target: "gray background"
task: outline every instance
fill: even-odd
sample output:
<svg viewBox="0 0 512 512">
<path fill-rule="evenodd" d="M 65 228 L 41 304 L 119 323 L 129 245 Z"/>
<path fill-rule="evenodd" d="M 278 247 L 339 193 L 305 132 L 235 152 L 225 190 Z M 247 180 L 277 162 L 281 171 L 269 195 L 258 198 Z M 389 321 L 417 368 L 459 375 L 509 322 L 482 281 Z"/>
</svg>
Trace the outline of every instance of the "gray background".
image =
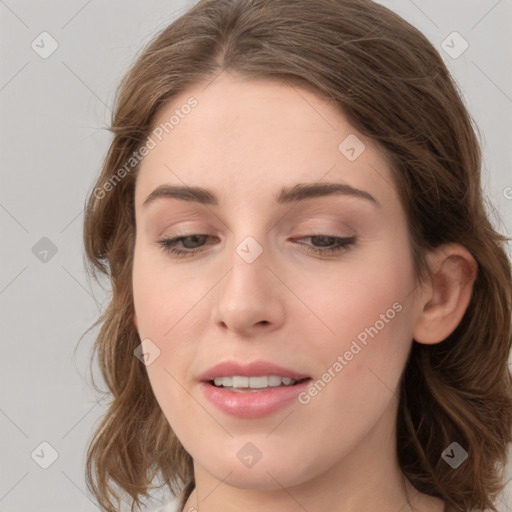
<svg viewBox="0 0 512 512">
<path fill-rule="evenodd" d="M 0 224 L 2 232 L 0 278 L 0 306 L 3 336 L 0 363 L 1 392 L 0 399 L 0 512 L 43 511 L 96 511 L 96 507 L 84 484 L 84 449 L 105 408 L 89 385 L 88 363 L 95 330 L 85 336 L 74 354 L 79 338 L 100 314 L 108 293 L 91 283 L 84 270 L 81 241 L 84 203 L 108 147 L 110 136 L 107 129 L 115 87 L 145 43 L 155 34 L 195 2 L 152 0 L 141 1 L 57 0 L 42 2 L 14 0 L 0 0 L 0 116 L 1 144 Z M 510 133 L 512 126 L 511 45 L 506 42 L 512 19 L 512 0 L 464 0 L 438 1 L 387 0 L 382 2 L 421 30 L 439 50 L 459 84 L 468 107 L 481 131 L 484 154 L 484 187 L 491 203 L 492 222 L 509 237 L 512 230 L 512 186 Z M 456 59 L 444 52 L 442 42 L 456 30 L 470 46 Z M 39 44 L 38 52 L 49 51 L 51 41 L 40 34 L 46 30 L 59 43 L 56 52 L 44 59 L 30 45 Z M 501 511 L 512 511 L 512 483 L 498 503 Z M 454 51 L 462 49 L 460 41 L 448 39 Z M 58 456 L 46 470 L 39 466 L 52 462 L 52 448 Z"/>
</svg>

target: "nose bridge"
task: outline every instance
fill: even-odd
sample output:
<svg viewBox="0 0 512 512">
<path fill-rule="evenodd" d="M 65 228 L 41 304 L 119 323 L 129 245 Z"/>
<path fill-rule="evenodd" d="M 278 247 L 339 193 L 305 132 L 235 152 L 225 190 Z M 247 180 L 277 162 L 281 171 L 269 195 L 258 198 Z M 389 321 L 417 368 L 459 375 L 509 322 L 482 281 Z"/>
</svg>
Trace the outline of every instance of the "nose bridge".
<svg viewBox="0 0 512 512">
<path fill-rule="evenodd" d="M 272 260 L 274 252 L 272 248 L 272 231 L 260 212 L 265 208 L 263 204 L 257 205 L 252 201 L 247 201 L 245 206 L 239 205 L 238 212 L 231 229 L 233 254 L 230 261 L 233 268 L 232 272 L 239 274 L 238 278 L 251 282 L 255 278 L 263 288 L 268 285 L 272 275 L 268 268 L 277 265 Z"/>
<path fill-rule="evenodd" d="M 256 237 L 248 234 L 243 235 L 241 241 L 233 243 L 233 252 L 229 260 L 230 268 L 220 284 L 216 297 L 216 303 L 214 309 L 214 321 L 234 330 L 242 331 L 251 328 L 257 324 L 269 324 L 278 325 L 281 321 L 281 317 L 284 309 L 280 301 L 278 289 L 278 281 L 269 269 L 271 265 L 269 258 L 271 252 L 266 246 L 268 238 L 259 231 L 258 239 L 266 239 L 260 242 Z M 237 237 L 238 230 L 233 237 Z"/>
<path fill-rule="evenodd" d="M 269 271 L 267 267 L 270 262 L 268 260 L 269 252 L 266 242 L 261 243 L 251 235 L 247 235 L 239 242 L 234 242 L 231 257 L 229 261 L 231 265 L 231 269 L 227 276 L 224 291 L 229 293 L 232 300 L 236 299 L 239 302 L 238 307 L 242 307 L 244 302 L 248 305 L 269 294 Z"/>
</svg>

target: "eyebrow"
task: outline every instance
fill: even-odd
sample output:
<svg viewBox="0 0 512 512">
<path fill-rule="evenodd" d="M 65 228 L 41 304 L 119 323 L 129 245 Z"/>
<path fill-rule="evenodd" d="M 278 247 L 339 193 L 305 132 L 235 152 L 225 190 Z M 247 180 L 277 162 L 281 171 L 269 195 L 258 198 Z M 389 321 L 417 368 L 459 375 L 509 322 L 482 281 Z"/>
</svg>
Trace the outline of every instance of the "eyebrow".
<svg viewBox="0 0 512 512">
<path fill-rule="evenodd" d="M 366 200 L 380 208 L 381 204 L 370 193 L 353 187 L 347 184 L 341 183 L 300 183 L 290 187 L 283 187 L 274 197 L 276 204 L 288 204 L 308 199 L 328 196 L 339 195 L 354 197 Z M 162 198 L 172 198 L 186 201 L 197 202 L 206 205 L 218 206 L 219 202 L 218 199 L 213 192 L 202 187 L 162 184 L 153 190 L 146 198 L 143 203 L 143 207 L 145 207 L 157 199 Z"/>
</svg>

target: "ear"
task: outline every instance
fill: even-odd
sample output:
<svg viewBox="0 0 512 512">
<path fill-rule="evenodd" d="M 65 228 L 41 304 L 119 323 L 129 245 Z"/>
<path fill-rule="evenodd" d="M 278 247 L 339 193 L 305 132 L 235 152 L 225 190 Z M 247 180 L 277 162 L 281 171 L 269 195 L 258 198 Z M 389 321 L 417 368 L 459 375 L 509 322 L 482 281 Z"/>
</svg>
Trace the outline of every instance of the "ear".
<svg viewBox="0 0 512 512">
<path fill-rule="evenodd" d="M 419 312 L 414 325 L 413 337 L 417 342 L 425 344 L 433 344 L 443 341 L 453 332 L 460 322 L 469 304 L 478 270 L 478 264 L 466 248 L 458 244 L 445 244 L 429 254 L 429 263 L 433 273 L 431 279 L 424 283 L 420 292 Z"/>
</svg>

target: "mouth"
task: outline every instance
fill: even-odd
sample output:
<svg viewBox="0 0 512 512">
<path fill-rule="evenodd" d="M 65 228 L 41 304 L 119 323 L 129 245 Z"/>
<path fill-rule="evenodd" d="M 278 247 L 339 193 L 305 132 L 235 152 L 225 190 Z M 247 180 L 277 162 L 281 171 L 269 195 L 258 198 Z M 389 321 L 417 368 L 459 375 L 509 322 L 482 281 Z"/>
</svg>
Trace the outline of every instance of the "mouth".
<svg viewBox="0 0 512 512">
<path fill-rule="evenodd" d="M 223 413 L 240 418 L 258 418 L 269 415 L 285 407 L 293 405 L 299 395 L 307 389 L 312 379 L 309 375 L 294 369 L 279 365 L 269 360 L 262 360 L 244 361 L 232 359 L 219 363 L 198 376 L 199 388 L 205 397 Z"/>
<path fill-rule="evenodd" d="M 313 379 L 309 377 L 297 379 L 275 376 L 259 376 L 253 377 L 239 376 L 231 377 L 217 377 L 213 379 L 200 382 L 199 387 L 204 396 L 222 413 L 242 419 L 252 419 L 261 418 L 272 414 L 284 408 L 293 406 L 301 393 L 305 392 Z M 252 381 L 249 379 L 257 379 Z"/>
<path fill-rule="evenodd" d="M 267 376 L 230 376 L 216 377 L 215 379 L 206 381 L 210 386 L 235 393 L 250 393 L 270 391 L 282 387 L 290 388 L 301 384 L 312 379 L 308 377 L 296 379 L 274 375 Z"/>
</svg>

